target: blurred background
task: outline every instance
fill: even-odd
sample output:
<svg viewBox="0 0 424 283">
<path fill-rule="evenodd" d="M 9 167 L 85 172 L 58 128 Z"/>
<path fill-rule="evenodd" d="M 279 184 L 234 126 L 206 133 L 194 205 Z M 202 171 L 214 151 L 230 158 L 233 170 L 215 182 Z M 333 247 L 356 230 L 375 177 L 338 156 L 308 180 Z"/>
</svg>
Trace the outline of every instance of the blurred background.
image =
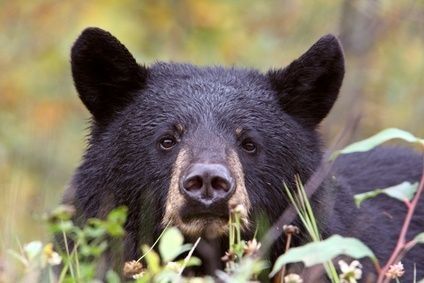
<svg viewBox="0 0 424 283">
<path fill-rule="evenodd" d="M 183 61 L 201 65 L 212 64 L 252 67 L 265 71 L 269 68 L 285 66 L 302 53 L 321 36 L 327 33 L 339 35 L 345 50 L 347 71 L 341 96 L 330 116 L 326 119 L 321 128 L 325 141 L 330 142 L 351 118 L 360 114 L 361 119 L 352 140 L 363 138 L 387 127 L 398 127 L 424 137 L 424 0 L 347 0 L 343 1 L 321 0 L 298 1 L 294 0 L 242 1 L 200 0 L 108 0 L 104 1 L 0 0 L 0 279 L 6 268 L 13 273 L 6 250 L 32 240 L 49 240 L 41 217 L 44 212 L 57 206 L 64 188 L 79 160 L 84 148 L 89 116 L 79 100 L 73 87 L 69 63 L 69 50 L 74 41 L 84 27 L 97 26 L 109 31 L 124 43 L 140 63 L 150 64 L 155 61 Z"/>
</svg>

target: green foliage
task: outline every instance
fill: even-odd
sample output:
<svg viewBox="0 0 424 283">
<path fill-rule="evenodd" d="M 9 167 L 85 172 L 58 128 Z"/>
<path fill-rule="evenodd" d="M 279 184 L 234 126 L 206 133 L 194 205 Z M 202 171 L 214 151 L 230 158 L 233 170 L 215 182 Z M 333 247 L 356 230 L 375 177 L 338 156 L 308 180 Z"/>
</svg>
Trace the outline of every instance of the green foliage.
<svg viewBox="0 0 424 283">
<path fill-rule="evenodd" d="M 232 282 L 239 283 L 251 282 L 251 280 L 255 280 L 262 271 L 268 267 L 268 264 L 262 259 L 258 257 L 258 252 L 261 246 L 255 238 L 250 241 L 243 240 L 241 236 L 241 217 L 245 208 L 240 204 L 230 208 L 229 229 L 229 249 L 225 256 L 222 259 L 226 264 L 225 272 L 221 271 L 217 271 L 216 274 L 221 282 L 225 282 L 232 283 Z"/>
<path fill-rule="evenodd" d="M 383 143 L 393 139 L 400 139 L 412 143 L 416 143 L 424 145 L 424 140 L 416 137 L 410 133 L 403 130 L 398 129 L 394 128 L 388 128 L 390 129 L 385 129 L 369 138 L 352 144 L 339 151 L 335 152 L 332 156 L 332 159 L 334 159 L 340 154 L 346 154 L 358 152 L 365 152 L 370 150 L 382 144 Z"/>
<path fill-rule="evenodd" d="M 297 189 L 297 194 L 293 194 L 285 184 L 284 185 L 287 196 L 288 195 L 290 202 L 294 207 L 296 211 L 313 242 L 320 242 L 321 238 L 316 219 L 305 190 L 299 176 L 295 176 L 296 187 Z M 333 264 L 330 260 L 329 262 L 323 262 L 326 272 L 328 276 L 332 282 L 338 282 L 338 277 Z M 284 264 L 282 264 L 278 269 L 277 262 L 283 256 L 280 256 L 277 260 L 274 266 L 273 272 L 278 272 Z"/>
<path fill-rule="evenodd" d="M 116 238 L 122 237 L 124 233 L 123 226 L 126 220 L 127 209 L 124 207 L 119 207 L 111 211 L 107 216 L 105 220 L 97 219 L 90 219 L 83 228 L 75 225 L 71 219 L 74 210 L 68 206 L 60 206 L 52 211 L 46 218 L 50 231 L 58 238 L 62 238 L 64 246 L 64 250 L 59 249 L 57 252 L 53 249 L 53 244 L 49 243 L 45 245 L 38 241 L 31 242 L 23 247 L 20 252 L 10 251 L 10 254 L 20 261 L 26 268 L 28 272 L 35 272 L 43 281 L 50 282 L 89 282 L 94 279 L 98 262 L 100 258 L 110 245 L 110 240 Z M 58 279 L 54 279 L 51 267 L 63 263 Z M 111 269 L 107 274 L 107 282 L 119 282 L 119 278 Z M 47 270 L 48 277 L 44 276 Z"/>
<path fill-rule="evenodd" d="M 331 156 L 332 160 L 341 154 L 346 154 L 358 152 L 364 152 L 369 151 L 387 141 L 394 139 L 400 139 L 412 143 L 416 143 L 424 146 L 424 139 L 419 138 L 406 131 L 394 128 L 388 128 L 364 140 L 352 144 L 339 151 L 337 151 Z M 355 203 L 359 208 L 363 201 L 373 198 L 381 194 L 384 194 L 395 199 L 402 201 L 408 201 L 412 199 L 418 187 L 418 183 L 412 183 L 406 181 L 397 185 L 386 188 L 378 188 L 368 192 L 358 194 L 354 196 Z"/>
<path fill-rule="evenodd" d="M 142 248 L 144 254 L 138 261 L 144 258 L 147 265 L 139 275 L 133 276 L 136 282 L 174 282 L 183 280 L 182 273 L 186 267 L 198 266 L 202 263 L 198 258 L 193 256 L 193 252 L 200 240 L 200 237 L 194 245 L 190 244 L 184 244 L 184 239 L 180 231 L 174 227 L 166 228 L 155 243 L 159 242 L 159 254 L 150 247 L 144 245 Z M 171 261 L 174 260 L 179 256 L 188 251 L 188 253 L 183 260 Z"/>
<path fill-rule="evenodd" d="M 113 210 L 103 219 L 89 219 L 84 227 L 75 226 L 72 220 L 73 207 L 60 206 L 46 217 L 51 232 L 62 237 L 66 249 L 56 254 L 51 243 L 44 245 L 38 241 L 31 242 L 23 247 L 20 252 L 9 250 L 10 254 L 29 270 L 36 271 L 39 277 L 46 282 L 55 281 L 51 266 L 64 262 L 57 282 L 89 282 L 95 278 L 97 265 L 100 258 L 111 245 L 111 239 L 122 237 L 125 233 L 123 226 L 126 220 L 127 207 L 119 207 Z M 269 277 L 275 276 L 286 264 L 301 262 L 307 267 L 322 263 L 331 282 L 340 282 L 341 278 L 331 260 L 343 255 L 356 259 L 369 257 L 375 266 L 379 266 L 377 259 L 371 250 L 358 239 L 334 235 L 326 239 L 322 240 L 314 213 L 300 178 L 295 177 L 297 191 L 292 193 L 286 185 L 285 190 L 312 242 L 299 247 L 290 248 L 276 260 Z M 136 273 L 125 274 L 128 279 L 134 279 L 137 283 L 158 282 L 214 282 L 210 277 L 196 278 L 184 278 L 182 274 L 186 267 L 197 266 L 201 264 L 200 260 L 192 255 L 200 240 L 200 238 L 193 244 L 184 244 L 184 237 L 177 228 L 167 226 L 151 247 L 146 245 L 142 247 L 143 255 L 136 261 L 128 262 L 129 266 L 138 266 Z M 229 250 L 223 258 L 226 263 L 225 271 L 217 271 L 216 275 L 221 282 L 246 283 L 256 279 L 261 272 L 268 267 L 265 261 L 257 256 L 261 245 L 255 239 L 246 242 L 242 239 L 241 226 L 244 206 L 238 205 L 230 209 L 229 228 Z M 361 202 L 380 194 L 385 194 L 395 199 L 411 201 L 419 185 L 404 182 L 398 185 L 361 194 L 355 196 L 355 201 L 359 207 Z M 377 139 L 371 138 L 340 152 L 344 153 L 369 150 L 383 141 L 395 137 L 407 139 L 411 142 L 422 141 L 403 131 L 387 131 L 385 135 L 377 135 Z M 411 241 L 405 244 L 405 249 L 411 249 L 417 244 L 424 244 L 424 233 L 420 233 Z M 108 269 L 105 282 L 112 283 L 120 282 L 120 277 L 116 271 Z M 153 249 L 159 242 L 158 253 Z M 360 268 L 359 262 L 352 262 L 356 267 Z M 186 253 L 184 259 L 178 259 Z M 140 262 L 143 258 L 146 266 Z"/>
<path fill-rule="evenodd" d="M 354 238 L 348 238 L 337 235 L 333 235 L 327 239 L 317 242 L 312 242 L 300 247 L 292 248 L 287 252 L 278 258 L 270 275 L 271 276 L 275 275 L 283 265 L 288 263 L 303 262 L 307 268 L 316 264 L 321 264 L 330 261 L 340 255 L 346 255 L 357 259 L 365 257 L 369 257 L 372 261 L 376 262 L 376 257 L 370 249 L 360 241 Z"/>
<path fill-rule="evenodd" d="M 402 182 L 402 183 L 394 186 L 383 189 L 377 189 L 365 193 L 357 194 L 354 197 L 355 203 L 359 208 L 361 204 L 365 200 L 376 197 L 377 195 L 384 194 L 388 196 L 396 199 L 402 201 L 408 200 L 409 202 L 413 198 L 416 191 L 418 187 L 418 183 L 411 184 L 410 182 Z"/>
<path fill-rule="evenodd" d="M 424 244 L 424 232 L 423 232 L 419 234 L 414 237 L 414 241 L 417 243 Z"/>
<path fill-rule="evenodd" d="M 179 255 L 191 249 L 193 245 L 187 244 L 183 245 L 184 238 L 180 231 L 176 227 L 171 227 L 164 233 L 159 245 L 159 251 L 164 262 L 169 262 L 175 259 Z"/>
</svg>

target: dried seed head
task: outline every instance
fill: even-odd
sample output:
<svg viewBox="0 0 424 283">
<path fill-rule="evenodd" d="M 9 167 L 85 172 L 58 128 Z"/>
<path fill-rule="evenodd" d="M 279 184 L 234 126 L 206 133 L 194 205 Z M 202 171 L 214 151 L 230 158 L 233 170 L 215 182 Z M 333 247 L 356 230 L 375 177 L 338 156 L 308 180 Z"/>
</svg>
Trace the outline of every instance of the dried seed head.
<svg viewBox="0 0 424 283">
<path fill-rule="evenodd" d="M 299 232 L 299 228 L 297 226 L 291 225 L 285 225 L 283 226 L 283 230 L 285 234 L 286 235 L 290 235 L 288 234 L 292 235 L 300 233 Z"/>
<path fill-rule="evenodd" d="M 127 278 L 134 278 L 134 276 L 135 276 L 142 273 L 143 271 L 143 266 L 140 262 L 133 260 L 131 261 L 125 262 L 123 270 L 123 275 Z"/>
</svg>

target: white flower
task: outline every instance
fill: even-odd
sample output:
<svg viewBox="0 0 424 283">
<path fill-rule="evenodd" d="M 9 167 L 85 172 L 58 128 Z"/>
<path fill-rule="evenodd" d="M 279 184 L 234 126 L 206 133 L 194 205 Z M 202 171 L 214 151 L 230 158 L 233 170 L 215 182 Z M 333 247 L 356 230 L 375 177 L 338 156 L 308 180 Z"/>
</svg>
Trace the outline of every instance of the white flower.
<svg viewBox="0 0 424 283">
<path fill-rule="evenodd" d="M 247 212 L 245 206 L 241 204 L 236 204 L 238 205 L 232 205 L 231 210 L 232 213 L 244 216 L 245 214 L 246 216 Z"/>
<path fill-rule="evenodd" d="M 39 241 L 34 241 L 24 245 L 23 249 L 29 261 L 33 260 L 33 259 L 39 255 L 42 249 L 42 243 Z"/>
<path fill-rule="evenodd" d="M 131 277 L 134 279 L 139 279 L 143 277 L 145 273 L 144 271 L 137 274 L 135 274 Z"/>
<path fill-rule="evenodd" d="M 362 269 L 361 271 L 362 265 L 356 260 L 353 261 L 348 265 L 345 261 L 341 260 L 338 263 L 340 267 L 341 272 L 340 277 L 341 283 L 356 283 L 358 279 L 362 278 Z"/>
<path fill-rule="evenodd" d="M 388 271 L 386 272 L 386 276 L 392 279 L 400 278 L 404 273 L 405 272 L 404 269 L 403 265 L 400 261 L 399 263 L 391 265 L 389 267 Z"/>
<path fill-rule="evenodd" d="M 303 283 L 303 280 L 298 274 L 292 273 L 284 277 L 284 283 Z"/>
<path fill-rule="evenodd" d="M 252 240 L 248 241 L 245 246 L 243 250 L 244 250 L 244 255 L 247 256 L 251 256 L 257 254 L 262 244 L 255 239 Z"/>
<path fill-rule="evenodd" d="M 61 263 L 62 259 L 58 253 L 53 250 L 53 244 L 49 243 L 45 245 L 43 249 L 43 263 L 46 263 L 53 266 L 55 265 L 59 265 Z"/>
</svg>

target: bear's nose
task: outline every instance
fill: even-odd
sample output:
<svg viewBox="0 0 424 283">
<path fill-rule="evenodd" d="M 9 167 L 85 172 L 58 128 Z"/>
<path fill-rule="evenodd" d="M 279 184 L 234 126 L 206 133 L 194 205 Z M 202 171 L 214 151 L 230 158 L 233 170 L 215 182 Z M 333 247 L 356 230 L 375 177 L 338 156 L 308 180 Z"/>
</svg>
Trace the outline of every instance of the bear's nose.
<svg viewBox="0 0 424 283">
<path fill-rule="evenodd" d="M 183 194 L 189 199 L 207 206 L 227 201 L 234 192 L 235 188 L 233 179 L 228 169 L 224 165 L 218 164 L 211 164 L 195 163 L 187 171 L 186 175 L 182 178 L 180 186 Z"/>
</svg>

